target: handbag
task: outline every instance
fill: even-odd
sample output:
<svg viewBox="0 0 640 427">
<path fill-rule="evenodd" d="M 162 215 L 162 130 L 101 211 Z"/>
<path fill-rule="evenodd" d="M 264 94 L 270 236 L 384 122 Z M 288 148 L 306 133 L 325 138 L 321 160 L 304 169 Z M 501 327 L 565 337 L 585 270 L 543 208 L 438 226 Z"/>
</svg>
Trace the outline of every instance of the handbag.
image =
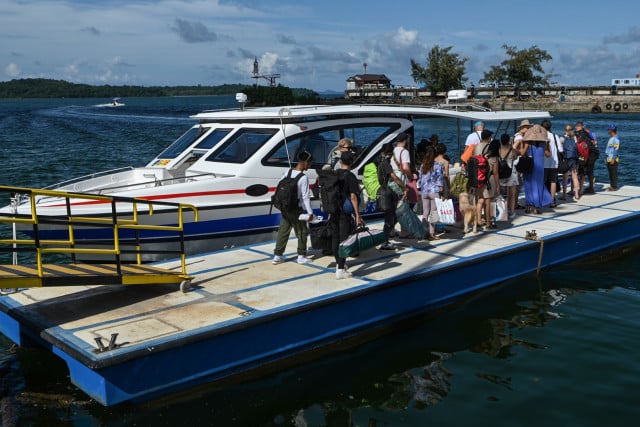
<svg viewBox="0 0 640 427">
<path fill-rule="evenodd" d="M 439 223 L 447 225 L 455 224 L 456 221 L 454 207 L 452 199 L 446 199 L 436 198 L 435 201 L 437 208 L 437 212 L 439 216 Z"/>
<path fill-rule="evenodd" d="M 407 194 L 406 199 L 409 203 L 413 204 L 418 202 L 419 198 L 419 193 L 417 187 L 416 181 L 412 180 L 408 180 L 405 185 L 408 191 Z"/>
<path fill-rule="evenodd" d="M 558 173 L 563 174 L 569 171 L 570 169 L 570 163 L 569 159 L 563 158 L 562 159 L 558 165 Z"/>
<path fill-rule="evenodd" d="M 471 145 L 467 146 L 466 147 L 463 153 L 460 158 L 461 162 L 464 163 L 468 163 L 469 160 L 473 154 L 474 148 L 476 144 Z"/>
<path fill-rule="evenodd" d="M 358 256 L 361 251 L 380 245 L 386 242 L 386 238 L 383 230 L 372 229 L 362 226 L 357 228 L 354 234 L 352 234 L 339 244 L 338 255 L 339 257 L 344 258 Z"/>
<path fill-rule="evenodd" d="M 376 210 L 383 212 L 391 212 L 396 208 L 395 195 L 391 189 L 385 186 L 381 186 L 378 190 L 376 197 Z"/>
<path fill-rule="evenodd" d="M 506 200 L 501 196 L 497 196 L 491 203 L 491 217 L 495 218 L 495 221 L 508 221 L 508 214 L 506 206 Z"/>
<path fill-rule="evenodd" d="M 333 253 L 332 246 L 332 228 L 331 223 L 327 222 L 318 226 L 310 227 L 310 232 L 311 246 L 315 249 L 322 250 L 322 253 L 326 255 L 330 255 Z"/>
<path fill-rule="evenodd" d="M 524 174 L 530 174 L 533 170 L 533 158 L 525 155 L 523 157 L 522 155 L 518 157 L 514 163 L 516 170 L 517 171 Z"/>
</svg>

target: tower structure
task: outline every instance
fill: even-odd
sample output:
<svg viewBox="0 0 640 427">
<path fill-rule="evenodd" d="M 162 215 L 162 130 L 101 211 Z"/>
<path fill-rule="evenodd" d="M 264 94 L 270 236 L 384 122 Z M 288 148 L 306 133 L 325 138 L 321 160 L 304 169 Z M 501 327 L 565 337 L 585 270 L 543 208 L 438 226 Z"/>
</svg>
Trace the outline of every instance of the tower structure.
<svg viewBox="0 0 640 427">
<path fill-rule="evenodd" d="M 276 78 L 280 78 L 280 74 L 272 74 L 264 75 L 260 74 L 259 69 L 259 64 L 256 56 L 253 65 L 253 75 L 252 77 L 255 81 L 256 87 L 259 79 L 266 79 L 269 83 L 270 87 L 276 87 Z"/>
</svg>

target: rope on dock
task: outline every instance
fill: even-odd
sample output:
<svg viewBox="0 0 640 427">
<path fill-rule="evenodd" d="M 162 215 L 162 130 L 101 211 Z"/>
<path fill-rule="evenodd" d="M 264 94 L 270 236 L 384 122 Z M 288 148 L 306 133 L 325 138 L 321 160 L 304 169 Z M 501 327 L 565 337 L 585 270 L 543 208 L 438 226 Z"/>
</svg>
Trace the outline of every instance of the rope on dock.
<svg viewBox="0 0 640 427">
<path fill-rule="evenodd" d="M 534 230 L 530 231 L 526 231 L 525 238 L 527 240 L 531 240 L 539 242 L 539 247 L 540 247 L 538 260 L 536 272 L 536 276 L 539 276 L 540 273 L 543 256 L 544 248 L 544 241 L 538 237 L 536 232 L 537 231 Z"/>
</svg>

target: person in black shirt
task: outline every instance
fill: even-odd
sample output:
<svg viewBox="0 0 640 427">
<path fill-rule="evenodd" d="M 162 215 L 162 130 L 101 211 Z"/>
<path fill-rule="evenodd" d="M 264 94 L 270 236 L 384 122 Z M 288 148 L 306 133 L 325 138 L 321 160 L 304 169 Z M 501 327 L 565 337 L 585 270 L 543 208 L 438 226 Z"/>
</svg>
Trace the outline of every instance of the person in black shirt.
<svg viewBox="0 0 640 427">
<path fill-rule="evenodd" d="M 397 184 L 397 187 L 401 188 L 404 193 L 400 194 L 394 193 L 396 199 L 394 205 L 395 205 L 400 198 L 405 196 L 407 192 L 406 188 L 403 184 L 401 178 L 396 175 L 391 164 L 391 159 L 394 147 L 392 143 L 387 143 L 383 145 L 378 166 L 378 174 L 381 185 L 387 185 L 388 182 L 393 181 Z M 380 247 L 380 249 L 387 250 L 392 250 L 396 249 L 396 246 L 388 242 L 388 238 L 395 238 L 395 225 L 397 221 L 394 208 L 394 210 L 384 213 L 384 224 L 383 229 L 387 242 Z"/>
<path fill-rule="evenodd" d="M 341 211 L 336 214 L 332 214 L 329 219 L 332 225 L 332 247 L 336 262 L 336 279 L 342 279 L 351 277 L 351 273 L 346 270 L 346 258 L 339 257 L 339 243 L 347 238 L 355 229 L 354 225 L 359 225 L 363 224 L 360 215 L 359 196 L 360 188 L 356 176 L 349 171 L 355 158 L 354 153 L 348 151 L 343 153 L 340 158 L 340 167 L 343 172 L 343 183 L 344 193 L 353 206 L 353 214 L 348 214 Z M 354 219 L 353 215 L 355 216 L 355 224 Z"/>
</svg>

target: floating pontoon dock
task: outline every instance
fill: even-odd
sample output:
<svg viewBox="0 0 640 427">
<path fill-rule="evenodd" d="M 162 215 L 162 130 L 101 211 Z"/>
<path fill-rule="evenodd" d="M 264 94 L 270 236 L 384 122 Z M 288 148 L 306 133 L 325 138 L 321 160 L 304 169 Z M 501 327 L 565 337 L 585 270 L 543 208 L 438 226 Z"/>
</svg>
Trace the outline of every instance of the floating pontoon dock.
<svg viewBox="0 0 640 427">
<path fill-rule="evenodd" d="M 68 363 L 71 381 L 103 405 L 147 399 L 283 361 L 373 328 L 459 301 L 469 294 L 516 277 L 526 275 L 604 250 L 619 249 L 637 244 L 640 237 L 640 188 L 627 186 L 614 193 L 601 188 L 598 193 L 560 204 L 554 211 L 546 210 L 542 215 L 520 214 L 510 223 L 498 223 L 498 230 L 465 235 L 453 227 L 438 241 L 401 240 L 399 251 L 370 250 L 347 262 L 354 277 L 336 281 L 334 258 L 316 253 L 312 263 L 299 266 L 295 261 L 295 238 L 291 239 L 287 249 L 291 262 L 271 265 L 273 242 L 187 257 L 187 268 L 194 277 L 191 291 L 185 294 L 172 285 L 144 286 L 93 286 L 51 287 L 25 290 L 0 297 L 0 331 L 19 345 L 41 344 Z M 153 264 L 166 270 L 180 270 L 180 260 Z M 369 224 L 374 229 L 383 225 Z"/>
</svg>

